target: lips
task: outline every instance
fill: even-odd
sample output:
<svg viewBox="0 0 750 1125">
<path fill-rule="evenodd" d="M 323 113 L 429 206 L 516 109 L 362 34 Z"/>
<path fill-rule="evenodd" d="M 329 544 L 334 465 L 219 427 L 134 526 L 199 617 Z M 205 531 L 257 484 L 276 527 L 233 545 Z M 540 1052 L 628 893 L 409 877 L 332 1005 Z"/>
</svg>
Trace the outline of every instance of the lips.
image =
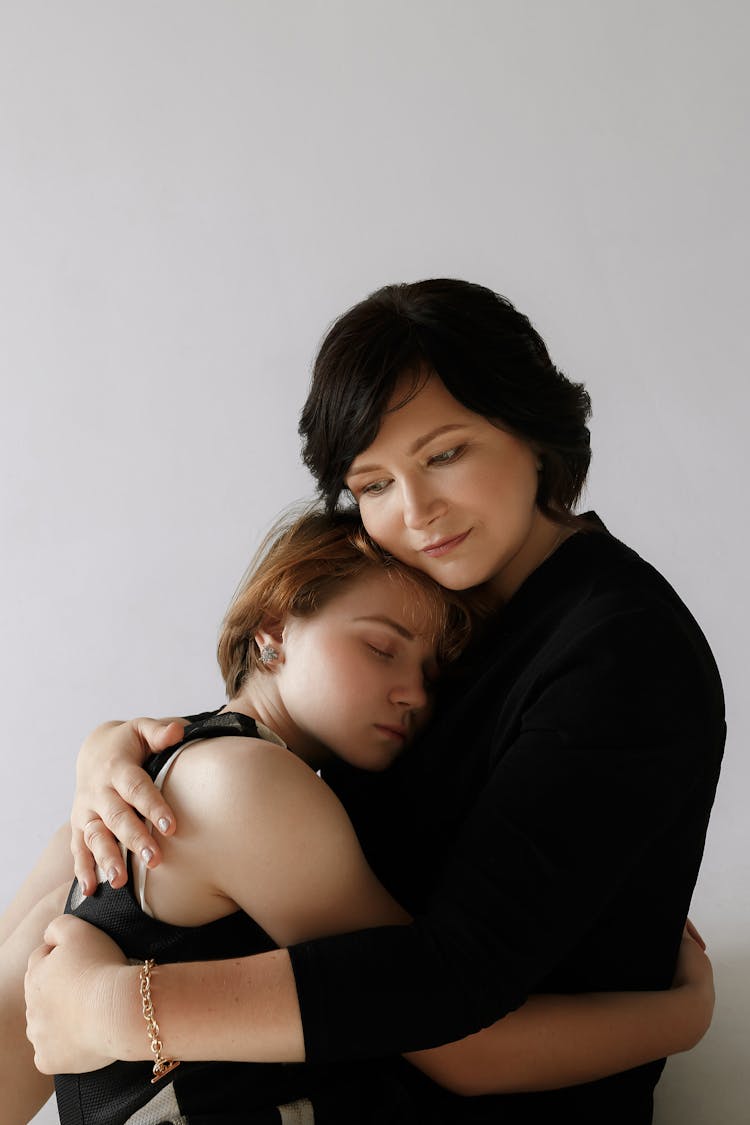
<svg viewBox="0 0 750 1125">
<path fill-rule="evenodd" d="M 446 554 L 459 545 L 469 536 L 471 528 L 467 531 L 457 536 L 443 538 L 434 542 L 421 550 L 425 554 L 432 558 L 439 557 Z"/>
<path fill-rule="evenodd" d="M 394 725 L 374 724 L 379 731 L 396 740 L 403 741 L 406 739 L 408 733 L 406 728 Z"/>
</svg>

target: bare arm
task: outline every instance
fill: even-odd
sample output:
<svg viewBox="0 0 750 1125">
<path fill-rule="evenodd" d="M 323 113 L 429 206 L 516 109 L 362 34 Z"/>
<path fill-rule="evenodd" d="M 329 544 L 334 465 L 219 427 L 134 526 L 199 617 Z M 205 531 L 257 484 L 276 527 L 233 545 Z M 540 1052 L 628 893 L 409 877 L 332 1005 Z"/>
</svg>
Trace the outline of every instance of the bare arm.
<svg viewBox="0 0 750 1125">
<path fill-rule="evenodd" d="M 457 1093 L 469 1095 L 543 1090 L 592 1081 L 670 1055 L 691 1049 L 702 1037 L 710 1024 L 714 1000 L 711 966 L 702 947 L 687 930 L 683 936 L 674 987 L 670 991 L 532 996 L 521 1008 L 477 1034 L 450 1045 L 405 1056 L 436 1081 Z"/>
<path fill-rule="evenodd" d="M 216 821 L 202 819 L 203 832 L 190 830 L 206 812 L 206 789 L 219 774 L 214 770 L 192 778 L 183 793 L 171 792 L 186 839 L 170 843 L 174 855 L 182 853 L 189 871 L 210 887 L 212 873 L 221 872 L 221 885 L 213 889 L 246 907 L 281 945 L 332 932 L 406 921 L 406 915 L 376 881 L 365 863 L 347 816 L 331 792 L 303 764 L 294 761 L 294 778 L 285 771 L 282 790 L 292 806 L 279 818 L 278 807 L 263 800 L 248 811 L 247 802 L 263 792 L 255 777 L 242 787 L 224 770 L 226 789 L 208 802 Z M 711 1012 L 704 989 L 685 986 L 669 992 L 583 997 L 537 997 L 517 1013 L 460 1043 L 414 1054 L 409 1058 L 437 1081 L 462 1094 L 551 1087 L 594 1079 L 691 1046 L 707 1027 Z M 273 1061 L 302 1061 L 304 1046 L 299 1008 L 288 956 L 282 951 L 228 963 L 163 966 L 156 982 L 159 1015 L 167 1050 L 178 1057 Z M 100 1027 L 88 1049 L 107 1050 L 108 1057 L 145 1058 L 149 1054 L 135 999 L 137 986 L 132 969 L 122 968 L 106 977 L 106 994 L 116 1019 Z M 37 990 L 46 979 L 49 1012 L 63 981 L 53 973 L 54 962 L 69 964 L 74 953 L 67 938 L 72 920 L 49 935 L 62 943 L 45 965 L 36 959 Z M 242 822 L 260 827 L 252 840 L 231 829 L 233 862 L 228 866 L 222 832 L 231 822 L 228 812 L 240 793 Z M 108 1060 L 100 1055 L 58 1061 L 58 1069 L 87 1069 Z M 46 1057 L 44 1028 L 38 1036 L 42 1066 L 56 1065 Z M 188 755 L 191 773 L 211 759 Z M 236 854 L 238 837 L 248 841 L 241 862 Z M 252 1018 L 226 1021 L 226 1009 Z M 191 808 L 191 795 L 200 794 L 200 808 Z M 268 761 L 281 761 L 270 747 Z M 159 885 L 152 872 L 151 887 Z"/>
<path fill-rule="evenodd" d="M 524 1010 L 461 1042 L 418 1053 L 411 1059 L 436 1081 L 457 1093 L 504 1092 L 524 1088 L 549 1088 L 588 1080 L 692 1047 L 709 1025 L 711 1005 L 710 967 L 700 968 L 697 980 L 684 982 L 669 992 L 534 998 L 525 1024 Z M 43 947 L 32 956 L 27 982 L 32 1038 L 38 1050 L 37 1065 L 45 1071 L 95 1069 L 118 1057 L 134 1062 L 150 1057 L 138 1001 L 138 971 L 127 965 L 118 948 L 97 930 L 71 917 L 56 919 L 44 937 L 56 948 L 47 956 Z M 291 964 L 285 949 L 231 961 L 161 965 L 155 978 L 154 995 L 166 1052 L 178 1058 L 296 1062 L 304 1060 L 304 1038 Z M 512 1068 L 520 1060 L 527 1077 L 518 1082 Z M 606 1027 L 609 1018 L 622 1020 L 621 1030 Z M 89 1018 L 84 1022 L 73 1015 L 85 1007 Z M 562 1063 L 547 1055 L 556 1050 Z M 652 1034 L 648 1029 L 655 1017 L 658 1021 Z M 513 1022 L 521 1038 L 514 1041 Z M 535 1054 L 520 1058 L 532 1046 Z M 544 1043 L 543 1055 L 535 1052 Z"/>
<path fill-rule="evenodd" d="M 28 956 L 41 940 L 46 926 L 64 907 L 69 884 L 67 879 L 64 884 L 48 893 L 29 909 L 12 933 L 7 935 L 0 948 L 0 1056 L 0 1125 L 26 1125 L 53 1093 L 53 1081 L 34 1067 L 33 1049 L 26 1036 L 23 981 Z M 70 855 L 65 838 L 65 853 L 70 867 Z"/>
<path fill-rule="evenodd" d="M 73 864 L 70 847 L 71 833 L 70 827 L 66 824 L 59 829 L 50 840 L 33 868 L 0 919 L 0 946 L 7 939 L 42 898 L 64 882 L 71 883 L 73 876 Z"/>
<path fill-rule="evenodd" d="M 31 1119 L 51 1095 L 53 1086 L 49 1077 L 41 1074 L 34 1066 L 33 1050 L 25 1034 L 26 1023 L 23 990 L 23 979 L 29 954 L 38 946 L 47 925 L 63 908 L 73 872 L 70 844 L 70 827 L 66 824 L 55 833 L 0 920 L 0 1079 L 3 1096 L 0 1100 L 0 1125 L 21 1125 Z"/>
</svg>

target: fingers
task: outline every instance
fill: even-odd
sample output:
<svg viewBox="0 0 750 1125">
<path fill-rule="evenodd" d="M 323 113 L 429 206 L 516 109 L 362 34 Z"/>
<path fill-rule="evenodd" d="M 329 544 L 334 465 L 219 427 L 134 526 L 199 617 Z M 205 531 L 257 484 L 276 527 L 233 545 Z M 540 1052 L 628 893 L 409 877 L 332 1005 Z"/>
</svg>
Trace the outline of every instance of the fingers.
<svg viewBox="0 0 750 1125">
<path fill-rule="evenodd" d="M 686 922 L 685 930 L 689 937 L 691 937 L 700 947 L 704 952 L 706 949 L 706 943 L 690 919 L 688 918 Z"/>
<path fill-rule="evenodd" d="M 174 745 L 182 739 L 184 733 L 185 721 L 176 719 L 166 720 L 159 720 L 143 717 L 133 721 L 133 726 L 141 741 L 147 748 L 156 753 Z"/>
<path fill-rule="evenodd" d="M 174 832 L 175 818 L 171 809 L 147 773 L 139 767 L 131 763 L 123 763 L 113 772 L 112 785 L 117 799 L 113 799 L 111 805 L 100 810 L 100 815 L 112 832 L 132 851 L 138 850 L 136 846 L 148 833 L 144 832 L 142 823 L 139 831 L 131 815 L 133 809 L 155 826 L 162 835 L 168 836 Z M 134 841 L 119 831 L 122 822 L 125 831 L 136 832 Z"/>
<path fill-rule="evenodd" d="M 56 917 L 47 925 L 43 935 L 43 940 L 49 951 L 61 943 L 67 937 L 72 933 L 75 933 L 76 929 L 84 925 L 82 921 L 71 915 L 67 915 L 63 914 Z"/>
<path fill-rule="evenodd" d="M 123 802 L 120 810 L 114 813 L 110 808 L 109 819 L 114 831 L 97 816 L 86 823 L 81 834 L 84 852 L 88 852 L 105 876 L 110 885 L 116 888 L 123 886 L 127 880 L 127 867 L 118 842 L 118 838 L 130 850 L 137 853 L 147 866 L 154 867 L 161 859 L 157 844 L 133 810 Z M 92 893 L 96 888 L 97 879 L 94 875 L 92 891 L 83 893 Z M 89 875 L 83 875 L 88 885 Z"/>
<path fill-rule="evenodd" d="M 179 741 L 184 733 L 183 721 L 140 718 L 127 723 L 109 724 L 98 729 L 86 740 L 79 756 L 77 793 L 71 818 L 71 848 L 76 876 L 84 894 L 93 894 L 97 885 L 97 865 L 114 888 L 122 887 L 127 879 L 127 870 L 118 841 L 127 849 L 139 855 L 150 868 L 162 861 L 159 846 L 141 818 L 149 821 L 158 833 L 169 836 L 175 831 L 176 820 L 171 809 L 140 764 L 147 752 L 162 750 Z"/>
<path fill-rule="evenodd" d="M 97 880 L 94 857 L 87 847 L 84 841 L 83 831 L 73 828 L 71 834 L 71 842 L 70 847 L 73 859 L 75 877 L 84 895 L 89 896 L 96 890 Z"/>
<path fill-rule="evenodd" d="M 115 838 L 101 819 L 97 817 L 93 817 L 84 824 L 82 831 L 73 833 L 71 844 L 76 874 L 83 893 L 89 896 L 95 892 L 99 877 L 96 867 L 100 869 L 109 883 L 116 888 L 123 886 L 127 879 L 127 872 L 122 852 Z"/>
</svg>

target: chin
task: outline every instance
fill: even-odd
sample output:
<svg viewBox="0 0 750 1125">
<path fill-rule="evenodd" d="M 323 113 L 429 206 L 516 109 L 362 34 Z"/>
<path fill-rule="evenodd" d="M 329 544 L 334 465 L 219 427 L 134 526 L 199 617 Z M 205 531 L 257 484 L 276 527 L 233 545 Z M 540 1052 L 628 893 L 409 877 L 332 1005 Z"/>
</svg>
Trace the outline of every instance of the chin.
<svg viewBox="0 0 750 1125">
<path fill-rule="evenodd" d="M 395 752 L 391 752 L 385 751 L 364 754 L 351 761 L 353 765 L 368 772 L 382 772 L 389 768 L 400 755 L 401 751 Z"/>
</svg>

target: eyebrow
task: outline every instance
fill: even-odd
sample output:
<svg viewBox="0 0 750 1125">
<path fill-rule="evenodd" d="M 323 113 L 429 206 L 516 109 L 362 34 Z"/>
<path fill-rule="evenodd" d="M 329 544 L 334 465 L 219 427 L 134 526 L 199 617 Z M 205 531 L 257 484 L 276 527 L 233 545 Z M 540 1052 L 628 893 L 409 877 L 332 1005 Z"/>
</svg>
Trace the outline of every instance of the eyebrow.
<svg viewBox="0 0 750 1125">
<path fill-rule="evenodd" d="M 419 452 L 422 448 L 436 438 L 452 431 L 463 429 L 466 427 L 466 423 L 450 423 L 438 427 L 419 437 L 415 441 L 407 450 L 408 455 L 412 456 Z M 348 471 L 347 477 L 354 477 L 367 472 L 379 470 L 382 466 L 374 464 L 367 464 Z"/>
<path fill-rule="evenodd" d="M 391 628 L 407 640 L 414 640 L 414 634 L 410 632 L 403 626 L 394 620 L 384 615 L 365 615 L 354 618 L 356 622 L 367 621 L 383 624 Z"/>
</svg>

